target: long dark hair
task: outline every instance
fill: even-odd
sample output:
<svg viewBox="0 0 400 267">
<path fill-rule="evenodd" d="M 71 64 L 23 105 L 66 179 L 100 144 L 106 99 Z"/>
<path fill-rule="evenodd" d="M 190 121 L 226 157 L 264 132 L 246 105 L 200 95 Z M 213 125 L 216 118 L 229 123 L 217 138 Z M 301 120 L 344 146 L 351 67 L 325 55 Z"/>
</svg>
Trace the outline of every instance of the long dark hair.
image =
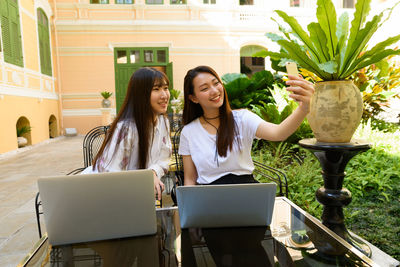
<svg viewBox="0 0 400 267">
<path fill-rule="evenodd" d="M 164 73 L 153 68 L 145 67 L 139 69 L 133 73 L 128 84 L 126 96 L 118 114 L 109 129 L 106 137 L 98 153 L 93 162 L 93 168 L 95 168 L 106 147 L 110 142 L 117 126 L 118 122 L 123 121 L 129 122 L 125 125 L 124 124 L 119 134 L 121 135 L 118 139 L 124 135 L 125 135 L 129 127 L 129 123 L 134 122 L 136 126 L 138 134 L 138 169 L 146 169 L 150 144 L 151 144 L 153 135 L 153 130 L 155 126 L 154 113 L 151 107 L 150 98 L 153 87 L 157 82 L 164 84 L 169 85 L 169 81 L 167 77 Z M 115 147 L 114 153 L 115 155 L 116 148 Z"/>
<path fill-rule="evenodd" d="M 222 106 L 219 108 L 220 124 L 217 134 L 216 140 L 218 153 L 221 157 L 225 157 L 227 155 L 227 151 L 232 149 L 234 141 L 238 131 L 237 129 L 229 102 L 227 93 L 224 87 L 224 100 Z M 199 66 L 195 68 L 188 71 L 184 79 L 184 99 L 183 120 L 183 124 L 186 125 L 203 115 L 203 110 L 200 104 L 192 102 L 189 98 L 190 95 L 194 95 L 194 90 L 193 81 L 198 74 L 203 73 L 208 73 L 212 75 L 223 85 L 221 80 L 217 73 L 211 67 L 207 66 Z"/>
</svg>

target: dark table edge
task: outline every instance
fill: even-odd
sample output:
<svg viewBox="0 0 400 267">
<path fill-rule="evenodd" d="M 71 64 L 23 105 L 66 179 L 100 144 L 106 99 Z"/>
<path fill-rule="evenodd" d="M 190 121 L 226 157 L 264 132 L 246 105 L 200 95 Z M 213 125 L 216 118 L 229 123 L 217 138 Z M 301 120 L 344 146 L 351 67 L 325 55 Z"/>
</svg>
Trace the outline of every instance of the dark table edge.
<svg viewBox="0 0 400 267">
<path fill-rule="evenodd" d="M 35 244 L 33 248 L 28 254 L 17 266 L 17 267 L 21 267 L 26 266 L 26 265 L 36 253 L 43 245 L 47 240 L 48 239 L 47 234 L 46 232 Z"/>
<path fill-rule="evenodd" d="M 285 197 L 276 197 L 276 201 L 278 199 L 282 200 L 286 202 L 290 205 L 295 208 L 303 215 L 309 219 L 309 220 L 318 225 L 328 234 L 332 237 L 338 240 L 349 250 L 355 254 L 364 261 L 371 266 L 375 266 L 379 267 L 379 265 L 373 262 L 373 261 L 358 250 L 349 244 L 343 239 L 321 223 L 320 221 L 311 215 L 306 212 L 294 203 Z M 47 234 L 44 234 L 41 239 L 37 241 L 32 250 L 16 267 L 22 267 L 26 265 L 47 240 Z M 170 210 L 177 210 L 177 207 L 170 207 L 166 208 L 157 208 L 157 211 Z"/>
<path fill-rule="evenodd" d="M 379 267 L 381 266 L 374 262 L 371 259 L 359 251 L 359 250 L 352 246 L 346 241 L 327 227 L 326 226 L 322 224 L 322 222 L 306 212 L 290 200 L 285 197 L 276 197 L 276 199 L 281 199 L 286 202 L 290 204 L 293 208 L 294 207 L 301 213 L 311 221 L 316 224 L 320 226 L 326 233 L 335 239 L 340 241 L 348 250 L 352 252 L 356 255 L 361 259 L 371 266 L 375 267 Z"/>
</svg>

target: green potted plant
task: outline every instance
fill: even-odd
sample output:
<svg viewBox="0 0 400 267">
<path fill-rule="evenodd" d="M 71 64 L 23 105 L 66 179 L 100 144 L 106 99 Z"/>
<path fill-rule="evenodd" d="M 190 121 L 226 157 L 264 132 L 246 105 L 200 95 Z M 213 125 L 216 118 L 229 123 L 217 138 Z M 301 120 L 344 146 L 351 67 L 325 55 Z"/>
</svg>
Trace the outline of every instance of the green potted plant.
<svg viewBox="0 0 400 267">
<path fill-rule="evenodd" d="M 28 144 L 28 140 L 23 135 L 27 134 L 27 133 L 31 132 L 31 127 L 29 126 L 21 126 L 16 129 L 17 133 L 17 137 L 18 147 L 22 147 Z"/>
<path fill-rule="evenodd" d="M 307 26 L 308 32 L 302 29 L 296 19 L 279 10 L 275 11 L 291 28 L 287 31 L 283 26 L 278 24 L 281 35 L 273 33 L 266 33 L 267 37 L 281 46 L 281 52 L 261 51 L 257 56 L 270 56 L 271 60 L 278 60 L 281 67 L 288 61 L 294 61 L 301 67 L 317 75 L 322 81 L 315 84 L 316 91 L 311 101 L 311 109 L 307 118 L 317 140 L 321 142 L 349 142 L 361 119 L 362 113 L 362 100 L 360 91 L 349 78 L 356 71 L 370 65 L 378 62 L 392 55 L 400 55 L 400 50 L 387 48 L 400 40 L 400 35 L 388 38 L 367 51 L 367 45 L 372 36 L 389 17 L 394 7 L 385 10 L 366 23 L 367 16 L 370 10 L 370 0 L 357 0 L 355 8 L 354 17 L 350 27 L 348 13 L 344 13 L 337 19 L 335 8 L 331 0 L 317 0 L 317 6 L 316 15 L 318 22 L 312 22 Z"/>
<path fill-rule="evenodd" d="M 112 95 L 112 93 L 107 91 L 103 91 L 100 93 L 103 98 L 102 103 L 102 107 L 105 108 L 109 108 L 111 105 L 111 101 L 109 99 Z"/>
</svg>

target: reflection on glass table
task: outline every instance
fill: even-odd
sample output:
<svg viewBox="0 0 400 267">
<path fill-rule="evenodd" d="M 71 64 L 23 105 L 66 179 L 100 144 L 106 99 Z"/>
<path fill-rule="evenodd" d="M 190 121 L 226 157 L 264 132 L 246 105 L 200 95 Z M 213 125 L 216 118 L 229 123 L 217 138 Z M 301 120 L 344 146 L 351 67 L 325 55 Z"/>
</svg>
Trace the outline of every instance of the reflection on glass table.
<svg viewBox="0 0 400 267">
<path fill-rule="evenodd" d="M 396 260 L 376 249 L 371 260 L 338 236 L 314 218 L 285 198 L 276 198 L 272 222 L 269 227 L 211 228 L 179 229 L 179 216 L 177 208 L 163 208 L 157 210 L 158 231 L 156 235 L 75 244 L 53 247 L 49 244 L 46 237 L 42 238 L 33 252 L 19 266 L 147 266 L 250 266 L 382 266 L 382 262 L 392 261 L 392 266 L 396 266 Z M 334 247 L 336 251 L 341 251 L 340 255 L 328 255 L 321 253 L 327 247 Z"/>
</svg>

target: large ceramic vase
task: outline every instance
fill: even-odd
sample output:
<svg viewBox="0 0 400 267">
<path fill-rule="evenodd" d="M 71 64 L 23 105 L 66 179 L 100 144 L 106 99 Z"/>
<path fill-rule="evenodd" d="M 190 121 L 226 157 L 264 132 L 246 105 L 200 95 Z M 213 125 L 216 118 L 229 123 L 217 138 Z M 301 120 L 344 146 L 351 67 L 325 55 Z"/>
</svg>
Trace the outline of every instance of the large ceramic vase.
<svg viewBox="0 0 400 267">
<path fill-rule="evenodd" d="M 318 142 L 341 143 L 346 143 L 350 141 L 361 120 L 363 110 L 363 106 L 361 94 L 356 85 L 351 81 L 328 81 L 324 82 L 315 83 L 315 92 L 311 100 L 310 112 L 307 118 L 313 132 Z"/>
</svg>

